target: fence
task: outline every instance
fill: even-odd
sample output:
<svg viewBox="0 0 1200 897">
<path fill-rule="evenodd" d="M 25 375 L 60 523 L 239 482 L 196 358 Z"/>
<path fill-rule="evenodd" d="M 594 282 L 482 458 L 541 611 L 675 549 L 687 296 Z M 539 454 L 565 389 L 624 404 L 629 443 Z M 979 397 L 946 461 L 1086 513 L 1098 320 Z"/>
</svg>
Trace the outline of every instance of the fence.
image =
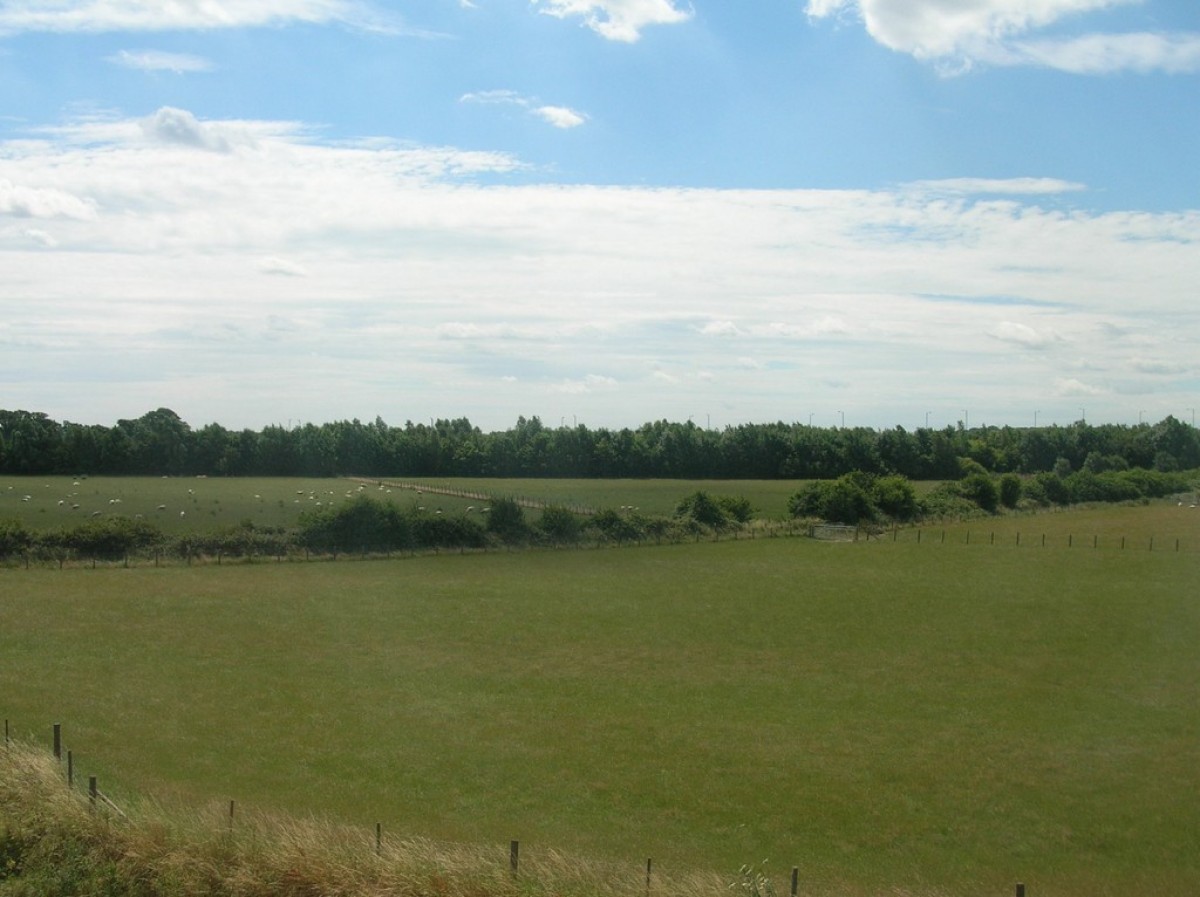
<svg viewBox="0 0 1200 897">
<path fill-rule="evenodd" d="M 740 869 L 741 880 L 729 886 L 729 890 L 738 892 L 745 897 L 772 897 L 777 893 L 773 884 L 763 873 L 747 865 Z M 110 798 L 100 790 L 97 775 L 88 776 L 86 795 L 93 812 L 107 812 L 123 822 L 131 823 L 130 817 Z M 61 764 L 65 761 L 65 785 L 72 791 L 76 788 L 73 751 L 64 751 L 61 724 L 56 722 L 52 727 L 51 751 L 55 759 Z M 507 872 L 515 879 L 521 876 L 521 841 L 513 839 L 509 842 Z M 376 822 L 373 829 L 363 836 L 364 843 L 372 844 L 376 855 L 383 855 L 384 835 L 382 823 Z M 644 867 L 644 897 L 650 897 L 655 887 L 653 858 L 647 858 Z M 221 822 L 225 829 L 231 835 L 235 829 L 237 806 L 236 800 L 229 800 L 227 814 Z M 791 866 L 789 897 L 800 897 L 800 866 Z M 6 718 L 4 722 L 5 750 L 11 749 L 13 742 L 10 732 L 10 721 Z M 1019 882 L 1015 884 L 1015 897 L 1026 897 L 1026 884 Z"/>
</svg>

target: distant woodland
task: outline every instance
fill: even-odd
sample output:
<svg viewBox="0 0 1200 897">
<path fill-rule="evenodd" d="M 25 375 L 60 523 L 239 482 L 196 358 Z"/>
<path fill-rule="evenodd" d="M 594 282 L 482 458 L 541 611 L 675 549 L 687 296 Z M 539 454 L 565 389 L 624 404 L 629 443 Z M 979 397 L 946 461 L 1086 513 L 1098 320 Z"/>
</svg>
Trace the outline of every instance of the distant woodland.
<svg viewBox="0 0 1200 897">
<path fill-rule="evenodd" d="M 775 422 L 707 429 L 688 422 L 654 421 L 632 429 L 590 428 L 584 425 L 549 427 L 536 417 L 520 417 L 510 429 L 486 433 L 464 418 L 390 426 L 381 419 L 231 430 L 214 423 L 194 429 L 168 408 L 159 408 L 138 418 L 105 426 L 56 421 L 39 412 L 0 410 L 0 474 L 276 476 L 511 477 L 739 479 L 833 479 L 853 472 L 903 476 L 913 480 L 956 479 L 980 468 L 994 474 L 1089 471 L 1095 473 L 1133 469 L 1172 471 L 1200 468 L 1200 439 L 1194 426 L 1169 416 L 1153 425 L 1076 424 L 1033 428 L 948 426 L 942 429 L 817 428 L 796 423 Z"/>
</svg>

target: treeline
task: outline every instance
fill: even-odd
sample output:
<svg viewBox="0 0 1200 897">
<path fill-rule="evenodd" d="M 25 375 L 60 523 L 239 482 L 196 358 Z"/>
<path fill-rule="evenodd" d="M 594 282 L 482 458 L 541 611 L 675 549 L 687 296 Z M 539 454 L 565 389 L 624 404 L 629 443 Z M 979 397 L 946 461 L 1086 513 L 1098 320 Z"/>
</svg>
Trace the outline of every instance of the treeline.
<svg viewBox="0 0 1200 897">
<path fill-rule="evenodd" d="M 1032 509 L 1090 503 L 1140 501 L 1192 492 L 1195 487 L 1194 472 L 1168 472 L 1139 469 L 1111 470 L 1096 473 L 1086 468 L 1074 472 L 1054 471 L 1022 476 L 1011 472 L 996 476 L 972 461 L 964 461 L 962 477 L 943 482 L 919 497 L 911 482 L 898 475 L 879 476 L 855 471 L 834 479 L 808 482 L 789 498 L 788 509 L 790 516 L 851 525 L 918 521 L 932 519 L 966 519 L 1016 509 Z"/>
<path fill-rule="evenodd" d="M 922 480 L 960 478 L 964 458 L 995 474 L 1088 471 L 1096 474 L 1135 468 L 1165 471 L 1200 468 L 1200 439 L 1195 428 L 1170 416 L 1155 424 L 1057 426 L 1026 428 L 984 426 L 906 429 L 816 428 L 796 423 L 745 424 L 712 431 L 688 422 L 655 421 L 633 429 L 589 428 L 583 425 L 547 427 L 537 417 L 521 418 L 508 430 L 485 433 L 464 418 L 392 426 L 381 419 L 232 430 L 215 423 L 194 429 L 168 409 L 163 408 L 108 426 L 53 421 L 43 413 L 0 410 L 0 474 L 278 476 L 536 477 L 730 479 L 833 479 L 852 471 Z"/>
</svg>

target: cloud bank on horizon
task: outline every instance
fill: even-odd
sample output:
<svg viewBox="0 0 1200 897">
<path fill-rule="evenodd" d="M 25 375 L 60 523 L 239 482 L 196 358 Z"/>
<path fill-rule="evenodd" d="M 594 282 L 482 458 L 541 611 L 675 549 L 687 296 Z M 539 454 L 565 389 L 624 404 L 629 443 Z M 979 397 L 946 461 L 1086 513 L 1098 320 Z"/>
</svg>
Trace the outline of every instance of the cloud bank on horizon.
<svg viewBox="0 0 1200 897">
<path fill-rule="evenodd" d="M 107 423 L 167 405 L 192 422 L 256 427 L 285 420 L 468 418 L 486 428 L 505 428 L 520 415 L 609 427 L 691 417 L 715 426 L 776 419 L 877 426 L 1052 422 L 1188 418 L 1198 401 L 1200 209 L 1196 194 L 1198 14 L 1171 2 L 1102 0 L 803 0 L 771 22 L 766 12 L 660 0 L 484 0 L 390 7 L 338 0 L 149 3 L 132 0 L 0 0 L 0 143 L 0 407 L 38 409 L 61 419 Z"/>
</svg>

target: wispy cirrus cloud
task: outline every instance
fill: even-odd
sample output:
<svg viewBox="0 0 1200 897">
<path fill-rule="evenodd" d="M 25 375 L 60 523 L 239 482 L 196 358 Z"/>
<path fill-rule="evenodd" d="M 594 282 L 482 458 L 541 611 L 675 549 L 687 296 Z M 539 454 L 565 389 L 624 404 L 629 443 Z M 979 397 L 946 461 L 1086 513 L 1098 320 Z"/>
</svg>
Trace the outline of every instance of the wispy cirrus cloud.
<svg viewBox="0 0 1200 897">
<path fill-rule="evenodd" d="M 679 24 L 691 19 L 692 11 L 679 8 L 672 0 L 532 0 L 543 13 L 560 18 L 577 17 L 582 18 L 586 26 L 607 39 L 630 43 L 638 41 L 644 28 L 654 25 Z"/>
<path fill-rule="evenodd" d="M 933 64 L 946 74 L 959 74 L 978 65 L 1046 67 L 1077 74 L 1103 74 L 1120 71 L 1182 73 L 1200 71 L 1200 33 L 1091 33 L 1038 38 L 1036 33 L 1083 15 L 1135 4 L 1140 0 L 974 0 L 970 3 L 956 3 L 943 0 L 808 0 L 806 10 L 811 20 L 856 18 L 861 21 L 870 36 L 885 47 Z"/>
<path fill-rule="evenodd" d="M 213 66 L 210 60 L 196 55 L 150 50 L 122 50 L 106 58 L 108 62 L 122 67 L 149 72 L 165 71 L 179 74 L 205 72 L 212 70 Z"/>
<path fill-rule="evenodd" d="M 533 98 L 522 95 L 514 91 L 502 89 L 468 93 L 460 97 L 460 102 L 487 105 L 501 105 L 514 106 L 525 110 L 530 114 L 557 128 L 570 129 L 585 124 L 588 117 L 582 113 L 568 107 L 555 105 L 545 105 Z"/>
<path fill-rule="evenodd" d="M 367 3 L 356 0 L 202 0 L 184 0 L 180 2 L 163 2 L 159 0 L 79 0 L 73 3 L 62 0 L 6 0 L 0 7 L 0 35 L 28 32 L 132 32 L 202 30 L 294 24 L 342 24 L 373 31 L 411 34 L 398 18 Z"/>
</svg>

